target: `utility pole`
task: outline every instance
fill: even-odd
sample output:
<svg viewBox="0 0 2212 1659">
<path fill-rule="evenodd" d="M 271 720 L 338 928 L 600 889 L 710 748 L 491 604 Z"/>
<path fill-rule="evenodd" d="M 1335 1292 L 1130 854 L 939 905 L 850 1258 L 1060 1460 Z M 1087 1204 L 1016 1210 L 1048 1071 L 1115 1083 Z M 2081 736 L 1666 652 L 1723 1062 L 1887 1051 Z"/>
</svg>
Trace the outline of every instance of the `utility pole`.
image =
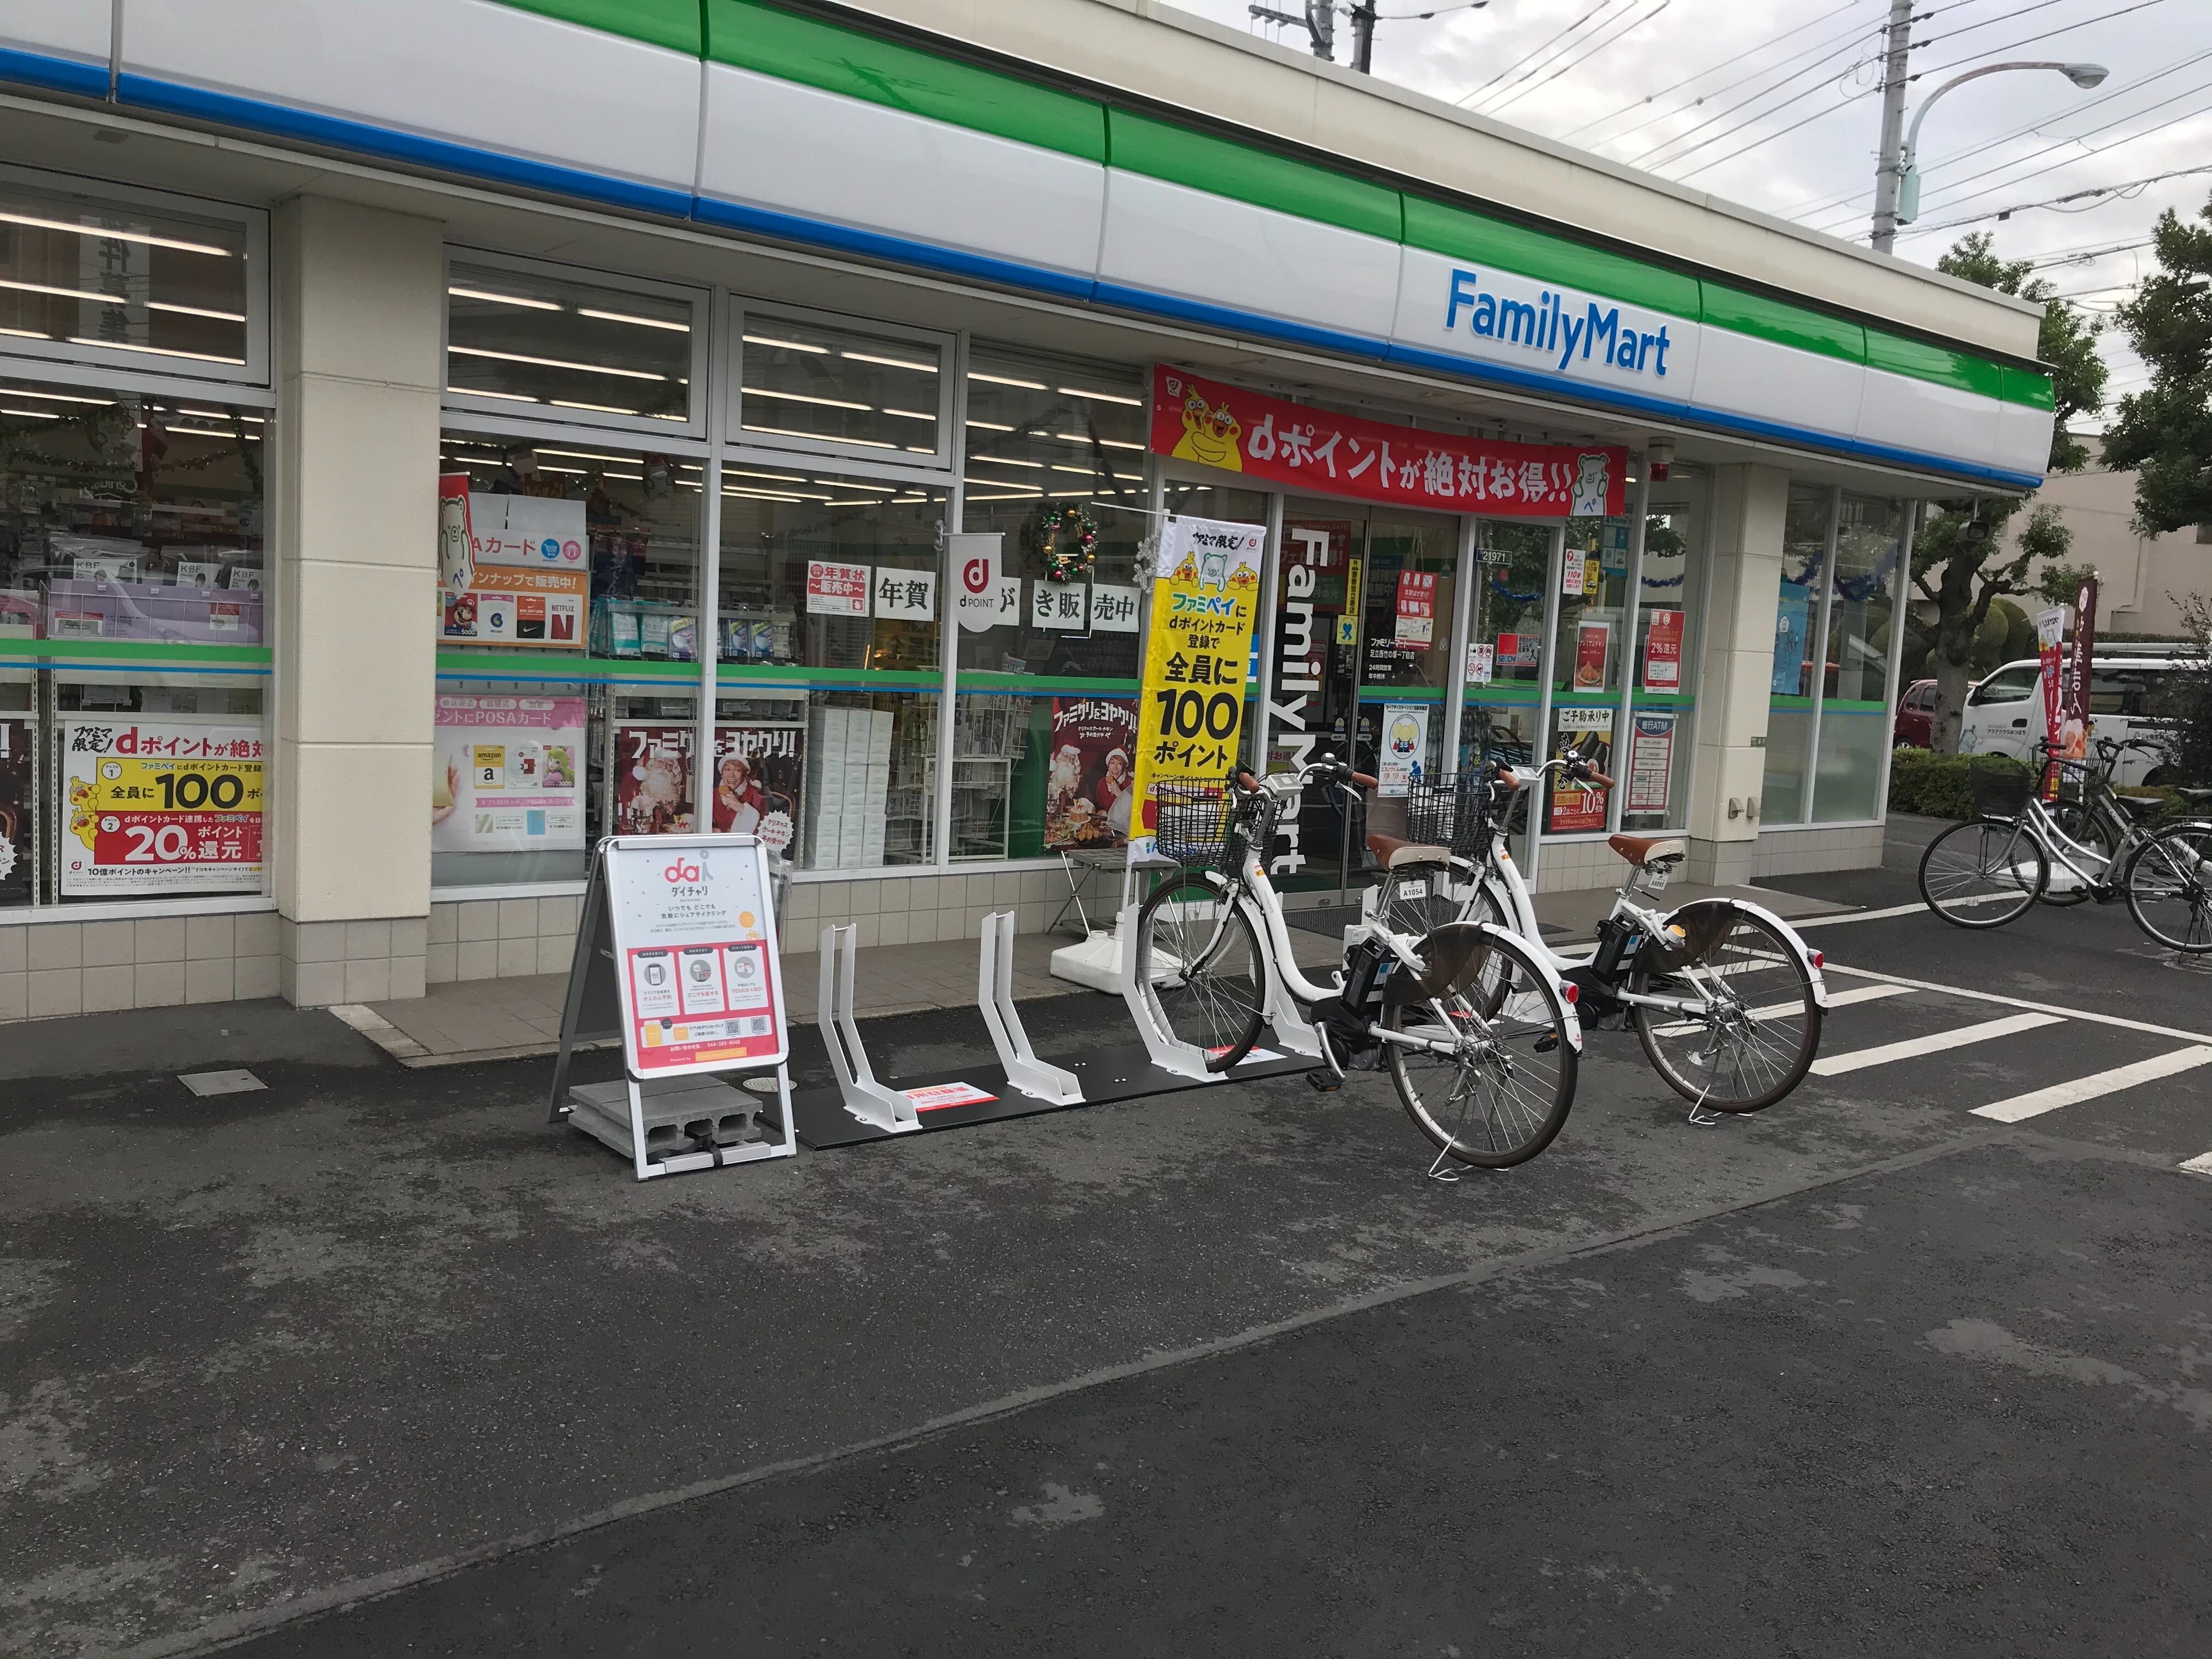
<svg viewBox="0 0 2212 1659">
<path fill-rule="evenodd" d="M 1892 253 L 1898 223 L 1897 212 L 1903 161 L 1903 131 L 1914 0 L 1892 0 L 1886 34 L 1881 144 L 1872 228 L 1872 247 L 1884 255 Z"/>
<path fill-rule="evenodd" d="M 1325 61 L 1334 61 L 1334 0 L 1307 0 L 1302 15 L 1295 15 L 1256 3 L 1248 6 L 1249 14 L 1255 19 L 1305 29 L 1310 34 L 1314 55 Z"/>
<path fill-rule="evenodd" d="M 1352 0 L 1350 14 L 1354 40 L 1352 68 L 1363 74 L 1371 73 L 1371 61 L 1375 26 L 1378 20 L 1375 0 Z"/>
</svg>

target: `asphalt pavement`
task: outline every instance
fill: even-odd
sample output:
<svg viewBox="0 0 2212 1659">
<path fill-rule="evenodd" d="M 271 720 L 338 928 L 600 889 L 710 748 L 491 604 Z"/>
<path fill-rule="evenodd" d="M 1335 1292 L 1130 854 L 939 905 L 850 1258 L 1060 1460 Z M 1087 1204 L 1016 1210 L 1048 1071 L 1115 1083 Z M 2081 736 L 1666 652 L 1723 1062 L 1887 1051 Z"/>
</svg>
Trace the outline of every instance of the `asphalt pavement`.
<svg viewBox="0 0 2212 1659">
<path fill-rule="evenodd" d="M 1625 1036 L 1593 1036 L 1575 1114 L 1555 1146 L 1523 1169 L 1447 1185 L 1379 1079 L 1322 1098 L 1290 1077 L 639 1184 L 595 1142 L 544 1124 L 543 1061 L 407 1072 L 327 1017 L 264 1006 L 20 1027 L 1 1061 L 0 1651 L 352 1653 L 1832 1653 L 2207 1652 L 2212 1419 L 2211 1177 L 2182 1168 L 2212 1148 L 2212 977 L 2149 952 L 2122 911 L 2087 908 L 1967 934 L 1922 913 L 1809 925 L 1832 967 L 1823 1074 L 1758 1118 L 1693 1127 Z M 879 1070 L 933 1071 L 989 1053 L 979 1020 L 935 1014 L 871 1024 Z M 1118 1004 L 1085 997 L 1041 1005 L 1031 1033 L 1047 1059 L 1124 1040 Z M 1910 869 L 1790 880 L 1790 888 L 1883 909 L 1911 902 Z M 173 1077 L 200 1064 L 252 1065 L 267 1092 L 195 1100 Z"/>
</svg>

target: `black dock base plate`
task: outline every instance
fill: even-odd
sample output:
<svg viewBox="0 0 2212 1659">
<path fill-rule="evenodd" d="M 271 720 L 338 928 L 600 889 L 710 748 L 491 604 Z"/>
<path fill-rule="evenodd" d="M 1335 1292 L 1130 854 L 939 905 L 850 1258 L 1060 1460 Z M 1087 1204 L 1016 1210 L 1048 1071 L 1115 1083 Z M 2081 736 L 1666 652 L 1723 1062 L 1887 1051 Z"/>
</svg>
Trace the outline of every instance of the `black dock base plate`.
<svg viewBox="0 0 2212 1659">
<path fill-rule="evenodd" d="M 1052 1061 L 1078 1076 L 1085 1097 L 1078 1106 L 1098 1105 L 1213 1085 L 1172 1073 L 1152 1064 L 1147 1050 L 1139 1043 L 1101 1049 L 1082 1058 Z M 934 1131 L 1076 1108 L 1058 1106 L 1020 1093 L 1008 1085 L 1003 1070 L 994 1060 L 975 1066 L 886 1082 L 886 1086 L 911 1090 L 963 1082 L 997 1097 L 991 1100 L 922 1110 L 918 1115 L 921 1131 Z M 816 1151 L 898 1138 L 894 1133 L 863 1122 L 846 1110 L 840 1091 L 834 1086 L 793 1091 L 796 1139 L 809 1150 Z M 1227 1080 L 1240 1081 L 1304 1072 L 1322 1062 L 1266 1049 L 1264 1042 L 1229 1073 Z"/>
</svg>

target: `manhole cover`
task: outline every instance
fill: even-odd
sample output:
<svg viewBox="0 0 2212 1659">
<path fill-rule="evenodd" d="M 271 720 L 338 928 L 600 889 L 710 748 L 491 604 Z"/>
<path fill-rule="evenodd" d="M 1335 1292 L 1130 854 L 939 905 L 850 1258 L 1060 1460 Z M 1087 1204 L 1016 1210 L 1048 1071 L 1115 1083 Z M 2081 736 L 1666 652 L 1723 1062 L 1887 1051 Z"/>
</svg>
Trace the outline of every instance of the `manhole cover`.
<svg viewBox="0 0 2212 1659">
<path fill-rule="evenodd" d="M 196 1096 L 205 1097 L 265 1090 L 266 1085 L 247 1069 L 227 1069 L 179 1075 L 179 1080 Z"/>
</svg>

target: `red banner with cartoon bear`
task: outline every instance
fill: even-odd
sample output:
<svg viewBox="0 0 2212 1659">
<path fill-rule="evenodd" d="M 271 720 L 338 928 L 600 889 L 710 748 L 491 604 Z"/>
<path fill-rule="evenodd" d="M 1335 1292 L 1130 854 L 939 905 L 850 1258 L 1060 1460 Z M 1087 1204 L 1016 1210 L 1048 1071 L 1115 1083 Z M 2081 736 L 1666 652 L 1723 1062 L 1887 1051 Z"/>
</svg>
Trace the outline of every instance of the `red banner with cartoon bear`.
<svg viewBox="0 0 2212 1659">
<path fill-rule="evenodd" d="M 1621 515 L 1626 510 L 1626 449 L 1620 447 L 1537 445 L 1459 436 L 1345 416 L 1201 379 L 1178 369 L 1155 367 L 1150 447 L 1157 453 L 1315 493 L 1443 511 L 1534 520 Z"/>
</svg>

